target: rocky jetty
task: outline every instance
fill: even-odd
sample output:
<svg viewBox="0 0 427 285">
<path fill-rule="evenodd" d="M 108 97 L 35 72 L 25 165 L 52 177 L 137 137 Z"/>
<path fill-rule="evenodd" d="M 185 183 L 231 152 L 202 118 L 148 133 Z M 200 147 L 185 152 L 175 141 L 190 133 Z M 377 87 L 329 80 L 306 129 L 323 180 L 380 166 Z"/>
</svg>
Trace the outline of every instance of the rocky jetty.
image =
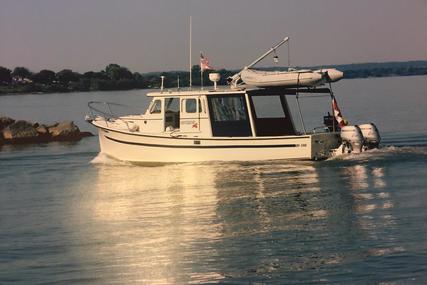
<svg viewBox="0 0 427 285">
<path fill-rule="evenodd" d="M 52 125 L 47 125 L 20 120 L 15 120 L 9 117 L 0 117 L 0 144 L 17 144 L 40 143 L 55 141 L 78 141 L 84 137 L 93 136 L 93 134 L 89 132 L 81 132 L 77 126 L 71 121 L 58 122 Z"/>
</svg>

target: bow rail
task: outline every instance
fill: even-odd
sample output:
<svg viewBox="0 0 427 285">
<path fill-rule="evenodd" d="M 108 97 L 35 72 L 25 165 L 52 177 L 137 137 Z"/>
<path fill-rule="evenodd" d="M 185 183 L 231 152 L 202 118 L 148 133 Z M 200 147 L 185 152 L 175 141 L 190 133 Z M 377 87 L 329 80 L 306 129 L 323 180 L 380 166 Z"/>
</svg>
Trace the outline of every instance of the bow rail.
<svg viewBox="0 0 427 285">
<path fill-rule="evenodd" d="M 85 120 L 89 122 L 96 120 L 100 120 L 105 121 L 106 125 L 114 123 L 117 123 L 117 121 L 124 123 L 129 131 L 134 131 L 134 124 L 130 125 L 128 120 L 126 120 L 126 116 L 132 114 L 140 114 L 140 109 L 130 106 L 122 104 L 109 102 L 97 101 L 90 101 L 88 104 L 88 112 L 86 115 Z"/>
</svg>

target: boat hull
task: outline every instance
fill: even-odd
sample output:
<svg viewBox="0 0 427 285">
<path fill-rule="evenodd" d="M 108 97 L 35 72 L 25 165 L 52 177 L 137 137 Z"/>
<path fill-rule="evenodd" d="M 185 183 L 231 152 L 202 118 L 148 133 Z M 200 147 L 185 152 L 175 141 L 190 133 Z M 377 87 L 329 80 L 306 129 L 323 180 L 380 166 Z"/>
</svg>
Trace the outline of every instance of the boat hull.
<svg viewBox="0 0 427 285">
<path fill-rule="evenodd" d="M 162 163 L 173 162 L 227 161 L 245 161 L 291 159 L 302 160 L 311 160 L 324 159 L 329 157 L 331 149 L 340 146 L 339 135 L 332 133 L 327 133 L 296 136 L 276 137 L 254 138 L 192 138 L 156 136 L 144 135 L 137 133 L 130 133 L 99 128 L 99 137 L 101 152 L 109 156 L 119 160 L 134 162 L 158 162 Z"/>
</svg>

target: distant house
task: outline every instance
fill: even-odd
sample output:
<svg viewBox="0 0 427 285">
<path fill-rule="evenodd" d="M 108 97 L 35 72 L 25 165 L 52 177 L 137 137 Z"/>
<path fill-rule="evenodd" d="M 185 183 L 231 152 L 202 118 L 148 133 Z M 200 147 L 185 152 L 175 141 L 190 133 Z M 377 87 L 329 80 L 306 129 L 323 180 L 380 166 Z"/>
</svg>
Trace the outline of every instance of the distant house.
<svg viewBox="0 0 427 285">
<path fill-rule="evenodd" d="M 30 79 L 25 77 L 17 76 L 13 76 L 12 78 L 12 82 L 15 84 L 29 84 L 34 82 Z"/>
</svg>

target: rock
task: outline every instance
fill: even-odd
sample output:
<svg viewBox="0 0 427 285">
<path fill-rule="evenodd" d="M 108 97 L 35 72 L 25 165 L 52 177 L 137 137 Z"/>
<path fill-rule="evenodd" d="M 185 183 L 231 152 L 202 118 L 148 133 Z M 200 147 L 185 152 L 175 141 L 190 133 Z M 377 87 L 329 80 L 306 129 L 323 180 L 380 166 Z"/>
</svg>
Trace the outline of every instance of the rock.
<svg viewBox="0 0 427 285">
<path fill-rule="evenodd" d="M 2 133 L 5 143 L 23 143 L 38 142 L 38 137 L 39 135 L 36 129 L 34 128 L 32 123 L 23 120 L 19 120 L 9 125 L 3 129 Z"/>
<path fill-rule="evenodd" d="M 15 120 L 9 117 L 0 117 L 0 131 L 4 129 L 6 127 L 15 122 Z"/>
<path fill-rule="evenodd" d="M 80 132 L 79 128 L 75 125 L 73 121 L 65 121 L 56 124 L 52 126 L 48 127 L 48 129 L 50 136 L 51 140 L 56 141 L 73 141 L 80 140 L 81 138 Z"/>
<path fill-rule="evenodd" d="M 37 127 L 35 127 L 37 132 L 39 136 L 39 141 L 42 142 L 48 142 L 50 140 L 50 136 L 49 131 L 46 125 L 41 124 L 41 125 L 37 123 Z M 35 123 L 34 127 L 36 125 Z"/>
<path fill-rule="evenodd" d="M 47 127 L 48 129 L 51 128 L 58 126 L 60 124 L 57 122 L 51 125 L 48 125 Z"/>
<path fill-rule="evenodd" d="M 38 135 L 49 135 L 49 131 L 47 127 L 48 126 L 46 126 L 42 124 L 43 125 L 37 125 L 39 126 L 35 127 L 37 132 L 40 134 Z"/>
<path fill-rule="evenodd" d="M 80 136 L 83 138 L 84 137 L 90 137 L 94 136 L 94 134 L 90 132 L 86 131 L 82 131 L 84 132 L 80 132 Z"/>
<path fill-rule="evenodd" d="M 79 128 L 75 125 L 73 121 L 65 121 L 48 126 L 38 123 L 32 123 L 22 120 L 15 121 L 14 119 L 7 117 L 0 117 L 0 145 L 5 144 L 39 143 L 43 143 L 53 141 L 77 141 L 84 137 L 89 137 L 94 135 L 89 132 L 80 132 Z"/>
</svg>

